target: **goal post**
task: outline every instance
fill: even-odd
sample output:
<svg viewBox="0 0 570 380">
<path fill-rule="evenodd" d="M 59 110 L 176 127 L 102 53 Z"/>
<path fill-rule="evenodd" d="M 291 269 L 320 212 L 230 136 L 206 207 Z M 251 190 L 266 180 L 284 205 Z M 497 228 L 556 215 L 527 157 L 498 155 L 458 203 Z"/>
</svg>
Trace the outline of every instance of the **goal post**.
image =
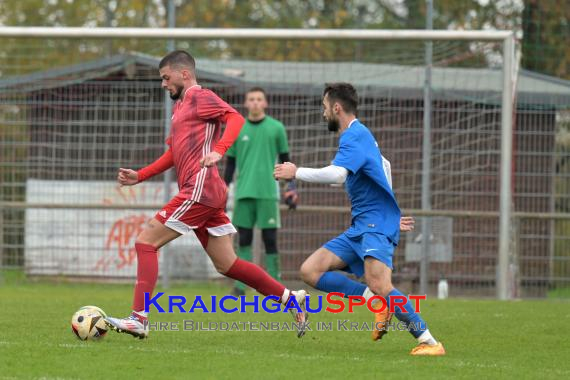
<svg viewBox="0 0 570 380">
<path fill-rule="evenodd" d="M 295 29 L 231 28 L 108 28 L 100 27 L 96 28 L 74 27 L 0 27 L 0 36 L 15 38 L 101 38 L 105 39 L 110 38 L 127 39 L 131 38 L 160 39 L 171 39 L 175 40 L 186 39 L 246 39 L 250 38 L 265 39 L 280 39 L 289 40 L 302 39 L 367 40 L 434 41 L 441 40 L 486 41 L 494 41 L 503 42 L 510 38 L 514 38 L 513 31 L 462 31 L 440 30 L 384 30 L 362 29 Z"/>
<path fill-rule="evenodd" d="M 492 42 L 501 45 L 501 55 L 502 81 L 498 86 L 501 92 L 500 117 L 500 168 L 498 172 L 500 187 L 499 198 L 498 243 L 496 281 L 496 296 L 500 299 L 508 299 L 509 258 L 511 241 L 512 193 L 513 120 L 514 86 L 516 82 L 515 38 L 513 32 L 509 31 L 390 30 L 284 29 L 249 29 L 153 28 L 91 28 L 59 27 L 55 28 L 43 27 L 0 27 L 0 38 L 21 39 L 63 39 L 78 40 L 100 39 L 168 40 L 186 41 L 193 40 L 241 40 L 245 39 L 268 40 L 337 40 L 378 42 L 391 41 L 411 41 L 430 42 L 449 41 L 474 42 Z"/>
</svg>

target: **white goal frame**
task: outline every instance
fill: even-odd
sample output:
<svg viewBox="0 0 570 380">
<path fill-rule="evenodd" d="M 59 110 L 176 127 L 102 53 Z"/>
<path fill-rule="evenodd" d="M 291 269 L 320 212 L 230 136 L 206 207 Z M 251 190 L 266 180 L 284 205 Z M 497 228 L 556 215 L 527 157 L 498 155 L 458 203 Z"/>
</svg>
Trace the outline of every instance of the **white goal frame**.
<svg viewBox="0 0 570 380">
<path fill-rule="evenodd" d="M 515 37 L 513 31 L 460 31 L 438 30 L 371 30 L 329 29 L 262 29 L 240 28 L 230 29 L 208 28 L 96 28 L 71 27 L 0 27 L 0 38 L 32 38 L 119 39 L 139 38 L 172 40 L 185 39 L 244 39 L 251 38 L 272 40 L 292 40 L 301 39 L 324 40 L 362 40 L 383 41 L 388 40 L 411 41 L 438 41 L 447 40 L 470 41 L 491 41 L 501 43 L 503 64 L 502 71 L 501 142 L 499 228 L 499 238 L 497 280 L 497 298 L 503 300 L 508 299 L 508 267 L 510 254 L 512 209 L 512 178 L 511 173 L 512 159 L 514 86 L 516 82 Z"/>
</svg>

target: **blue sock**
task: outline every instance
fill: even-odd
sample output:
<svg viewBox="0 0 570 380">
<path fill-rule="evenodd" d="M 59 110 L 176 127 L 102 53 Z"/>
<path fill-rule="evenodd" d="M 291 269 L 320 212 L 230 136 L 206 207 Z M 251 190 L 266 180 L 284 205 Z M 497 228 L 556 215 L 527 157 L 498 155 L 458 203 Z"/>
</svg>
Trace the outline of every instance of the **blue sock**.
<svg viewBox="0 0 570 380">
<path fill-rule="evenodd" d="M 345 275 L 338 272 L 329 271 L 324 273 L 320 278 L 316 285 L 317 289 L 328 293 L 333 292 L 338 292 L 343 293 L 346 297 L 354 295 L 355 296 L 362 296 L 367 286 L 349 278 Z"/>
<path fill-rule="evenodd" d="M 408 300 L 404 307 L 407 313 L 402 312 L 399 307 L 395 307 L 395 312 L 394 314 L 398 320 L 402 321 L 408 327 L 411 334 L 417 339 L 423 332 L 427 330 L 427 325 L 425 321 L 414 310 L 413 306 L 409 300 Z M 395 287 L 388 295 L 385 299 L 389 306 L 389 296 L 406 296 L 397 289 Z"/>
</svg>

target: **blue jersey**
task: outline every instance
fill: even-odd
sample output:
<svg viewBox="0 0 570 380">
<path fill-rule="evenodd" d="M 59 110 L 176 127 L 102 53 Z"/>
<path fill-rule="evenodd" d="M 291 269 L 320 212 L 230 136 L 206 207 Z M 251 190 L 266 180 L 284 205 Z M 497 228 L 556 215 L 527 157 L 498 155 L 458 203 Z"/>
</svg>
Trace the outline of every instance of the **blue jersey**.
<svg viewBox="0 0 570 380">
<path fill-rule="evenodd" d="M 368 232 L 373 232 L 385 235 L 396 246 L 399 240 L 400 210 L 384 170 L 381 153 L 377 143 L 369 129 L 356 119 L 349 126 L 341 135 L 337 153 L 333 161 L 333 165 L 346 168 L 349 172 L 345 183 L 345 187 L 351 203 L 352 222 L 350 227 L 345 234 L 350 237 L 357 237 Z"/>
</svg>

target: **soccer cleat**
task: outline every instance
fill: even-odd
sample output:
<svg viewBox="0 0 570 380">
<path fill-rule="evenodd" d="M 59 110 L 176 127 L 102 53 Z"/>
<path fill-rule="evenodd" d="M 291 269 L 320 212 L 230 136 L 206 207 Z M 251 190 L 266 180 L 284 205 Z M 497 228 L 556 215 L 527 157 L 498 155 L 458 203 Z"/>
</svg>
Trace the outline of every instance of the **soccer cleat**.
<svg viewBox="0 0 570 380">
<path fill-rule="evenodd" d="M 387 326 L 390 322 L 393 316 L 393 313 L 390 313 L 388 306 L 383 311 L 378 313 L 374 313 L 375 315 L 375 320 L 374 327 L 371 334 L 372 340 L 375 341 L 380 340 L 384 335 L 388 333 Z M 378 301 L 373 305 L 373 308 L 377 309 L 376 307 L 377 303 L 382 301 Z"/>
<path fill-rule="evenodd" d="M 113 330 L 119 333 L 126 333 L 138 338 L 143 339 L 148 337 L 149 332 L 148 319 L 137 314 L 134 312 L 128 317 L 123 319 L 110 317 L 105 318 L 106 325 Z"/>
<path fill-rule="evenodd" d="M 295 307 L 289 309 L 289 310 L 293 317 L 297 325 L 297 337 L 300 338 L 304 336 L 306 332 L 307 323 L 308 319 L 308 314 L 306 310 L 306 300 L 307 292 L 304 290 L 300 290 L 292 292 L 295 297 L 297 303 L 302 311 L 299 313 Z M 289 302 L 286 303 L 289 304 Z"/>
<path fill-rule="evenodd" d="M 424 343 L 418 344 L 410 353 L 410 355 L 419 356 L 442 356 L 446 354 L 446 352 L 441 342 L 437 342 L 439 343 L 432 345 Z"/>
</svg>

